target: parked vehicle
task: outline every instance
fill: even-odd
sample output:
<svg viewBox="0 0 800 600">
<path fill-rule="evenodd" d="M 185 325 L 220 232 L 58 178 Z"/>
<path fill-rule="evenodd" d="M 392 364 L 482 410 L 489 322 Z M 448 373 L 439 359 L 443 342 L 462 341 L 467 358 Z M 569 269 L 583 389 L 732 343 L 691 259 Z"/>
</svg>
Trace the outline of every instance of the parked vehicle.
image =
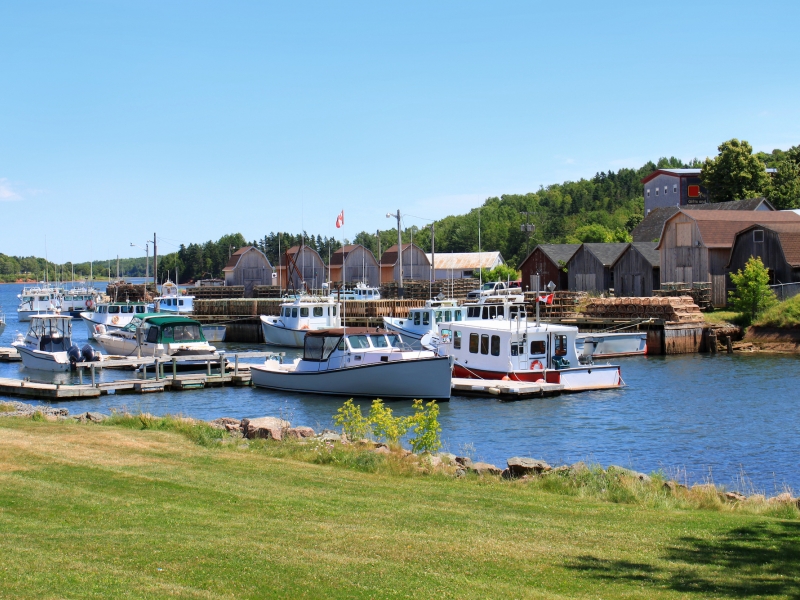
<svg viewBox="0 0 800 600">
<path fill-rule="evenodd" d="M 497 282 L 487 282 L 482 285 L 481 288 L 469 292 L 467 296 L 467 300 L 477 300 L 483 296 L 518 294 L 522 294 L 522 289 L 515 285 L 509 285 L 505 282 L 499 281 Z M 511 283 L 516 284 L 516 282 Z"/>
</svg>

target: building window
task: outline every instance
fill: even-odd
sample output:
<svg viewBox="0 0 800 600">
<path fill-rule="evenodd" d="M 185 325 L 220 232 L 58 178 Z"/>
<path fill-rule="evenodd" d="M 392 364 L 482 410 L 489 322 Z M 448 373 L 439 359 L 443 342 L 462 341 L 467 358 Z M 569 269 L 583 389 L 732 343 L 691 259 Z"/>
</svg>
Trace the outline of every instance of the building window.
<svg viewBox="0 0 800 600">
<path fill-rule="evenodd" d="M 691 198 L 699 198 L 700 196 L 700 186 L 698 185 L 689 185 L 687 188 L 687 196 Z"/>
<path fill-rule="evenodd" d="M 655 190 L 655 196 L 658 196 L 659 194 L 659 188 L 656 187 Z"/>
<path fill-rule="evenodd" d="M 668 186 L 664 186 L 664 194 L 667 195 L 668 193 Z"/>
<path fill-rule="evenodd" d="M 764 241 L 764 230 L 758 230 L 758 229 L 753 231 L 753 241 L 756 243 L 763 243 Z"/>
<path fill-rule="evenodd" d="M 648 187 L 646 190 L 646 196 L 649 197 L 650 197 L 650 190 Z"/>
<path fill-rule="evenodd" d="M 677 184 L 674 184 L 673 187 L 673 193 L 678 193 L 678 188 Z"/>
</svg>

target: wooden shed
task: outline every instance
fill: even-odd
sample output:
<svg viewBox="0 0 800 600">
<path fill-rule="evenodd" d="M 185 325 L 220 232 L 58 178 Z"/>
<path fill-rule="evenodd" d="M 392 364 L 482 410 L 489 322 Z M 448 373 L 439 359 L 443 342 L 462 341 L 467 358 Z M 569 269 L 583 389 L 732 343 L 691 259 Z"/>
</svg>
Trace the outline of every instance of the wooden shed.
<svg viewBox="0 0 800 600">
<path fill-rule="evenodd" d="M 750 257 L 759 257 L 770 273 L 770 284 L 782 284 L 800 282 L 800 223 L 774 223 L 766 225 L 760 223 L 746 228 L 736 234 L 727 265 L 728 276 L 726 277 L 727 291 L 731 291 L 733 287 L 729 273 L 743 270 Z"/>
<path fill-rule="evenodd" d="M 314 249 L 306 245 L 290 247 L 281 258 L 281 263 L 279 269 L 279 285 L 284 288 L 294 288 L 298 291 L 302 289 L 301 276 L 304 281 L 308 290 L 319 290 L 327 280 L 327 268 L 318 252 Z M 290 256 L 294 261 L 294 266 L 290 260 Z"/>
<path fill-rule="evenodd" d="M 713 307 L 724 307 L 727 303 L 727 288 L 726 277 L 733 244 L 737 233 L 753 225 L 760 224 L 767 226 L 777 223 L 800 223 L 800 216 L 790 211 L 682 210 L 666 220 L 659 244 L 661 271 L 661 282 L 710 282 Z"/>
<path fill-rule="evenodd" d="M 613 265 L 615 295 L 619 297 L 648 297 L 653 295 L 653 291 L 660 288 L 660 256 L 657 246 L 657 242 L 632 242 Z"/>
<path fill-rule="evenodd" d="M 540 274 L 540 284 L 543 290 L 551 281 L 557 286 L 556 290 L 565 290 L 569 289 L 567 265 L 582 244 L 539 244 L 524 260 L 520 266 L 522 285 L 524 289 L 528 289 L 532 286 L 531 277 L 536 274 Z"/>
<path fill-rule="evenodd" d="M 478 277 L 477 272 L 481 269 L 490 270 L 506 263 L 499 251 L 482 252 L 446 253 L 425 254 L 434 270 L 434 280 L 447 280 Z"/>
<path fill-rule="evenodd" d="M 244 286 L 244 297 L 253 297 L 253 286 L 273 285 L 277 283 L 273 278 L 273 268 L 265 254 L 253 246 L 244 246 L 232 254 L 227 264 L 223 269 L 226 286 Z"/>
<path fill-rule="evenodd" d="M 431 272 L 431 266 L 426 254 L 418 246 L 408 243 L 402 245 L 402 256 L 403 280 L 430 280 Z M 399 280 L 398 249 L 396 244 L 385 251 L 381 257 L 380 263 L 381 275 L 381 283 L 385 283 Z"/>
<path fill-rule="evenodd" d="M 614 287 L 614 279 L 613 266 L 619 257 L 627 248 L 628 243 L 583 243 L 568 263 L 568 279 L 570 291 L 605 292 Z"/>
<path fill-rule="evenodd" d="M 372 287 L 378 287 L 380 283 L 380 270 L 378 262 L 373 253 L 361 244 L 344 246 L 331 255 L 330 274 L 331 282 L 341 282 L 345 284 L 351 284 L 357 282 L 362 282 Z"/>
</svg>

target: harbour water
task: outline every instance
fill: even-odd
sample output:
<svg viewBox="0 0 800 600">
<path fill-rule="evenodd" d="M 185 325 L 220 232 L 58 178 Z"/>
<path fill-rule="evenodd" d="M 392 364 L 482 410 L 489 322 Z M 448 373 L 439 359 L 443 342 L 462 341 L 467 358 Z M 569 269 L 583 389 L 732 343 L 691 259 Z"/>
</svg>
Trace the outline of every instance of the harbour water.
<svg viewBox="0 0 800 600">
<path fill-rule="evenodd" d="M 757 491 L 773 495 L 788 487 L 800 492 L 800 470 L 797 457 L 800 434 L 800 413 L 797 409 L 800 357 L 786 355 L 726 354 L 620 358 L 626 388 L 507 403 L 493 399 L 456 397 L 441 406 L 440 421 L 446 450 L 503 466 L 507 457 L 519 455 L 544 459 L 551 463 L 582 461 L 621 465 L 645 472 L 661 470 L 685 483 L 708 481 L 749 492 Z M 321 428 L 332 427 L 332 416 L 344 399 L 296 395 L 251 388 L 214 388 L 205 390 L 139 395 L 104 396 L 99 399 L 58 403 L 73 414 L 89 410 L 105 412 L 117 408 L 161 414 L 180 414 L 197 418 L 282 416 L 297 424 Z M 17 331 L 24 333 L 28 325 L 16 323 L 16 297 L 23 285 L 0 285 L 0 313 L 5 312 L 8 326 L 0 338 L 0 346 L 9 346 Z M 0 377 L 30 378 L 45 381 L 54 374 L 24 371 L 19 363 L 0 364 Z M 130 378 L 131 372 L 103 371 L 103 379 Z M 397 415 L 411 412 L 408 401 L 390 404 Z M 86 333 L 82 324 L 75 323 L 75 342 L 85 343 Z M 227 345 L 228 350 L 248 349 L 246 345 Z M 298 350 L 286 349 L 288 359 L 299 354 Z M 361 410 L 368 411 L 369 401 L 363 401 Z M 253 349 L 266 350 L 266 346 L 248 346 Z M 58 374 L 67 379 L 76 375 Z"/>
</svg>

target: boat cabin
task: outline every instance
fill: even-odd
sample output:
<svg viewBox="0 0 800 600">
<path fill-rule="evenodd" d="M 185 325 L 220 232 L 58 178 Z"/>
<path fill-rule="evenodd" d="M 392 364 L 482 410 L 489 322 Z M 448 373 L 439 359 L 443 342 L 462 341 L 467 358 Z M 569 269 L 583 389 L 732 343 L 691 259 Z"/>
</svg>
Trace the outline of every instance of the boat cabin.
<svg viewBox="0 0 800 600">
<path fill-rule="evenodd" d="M 294 302 L 281 304 L 279 320 L 283 327 L 294 330 L 328 328 L 341 326 L 341 312 L 339 303 L 329 300 L 317 300 L 306 298 L 298 298 Z"/>
<path fill-rule="evenodd" d="M 310 332 L 305 336 L 303 360 L 298 364 L 298 371 L 313 371 L 338 369 L 394 360 L 401 360 L 406 357 L 402 354 L 410 349 L 398 334 L 375 328 L 354 327 L 323 330 Z"/>
<path fill-rule="evenodd" d="M 354 300 L 358 301 L 373 300 L 379 300 L 381 297 L 379 289 L 375 287 L 370 287 L 359 283 L 355 288 L 349 289 L 343 289 L 340 291 L 334 291 L 331 293 L 331 297 L 336 300 Z"/>
<path fill-rule="evenodd" d="M 27 336 L 27 342 L 38 342 L 37 350 L 45 352 L 67 352 L 72 345 L 71 336 L 71 324 L 72 318 L 68 316 L 54 315 L 32 315 Z"/>
<path fill-rule="evenodd" d="M 142 338 L 143 342 L 154 344 L 166 344 L 194 342 L 206 342 L 200 322 L 185 317 L 171 316 L 165 316 L 159 313 L 149 313 L 136 317 L 122 330 L 136 333 L 137 328 L 142 328 L 144 333 Z"/>
<path fill-rule="evenodd" d="M 117 315 L 121 314 L 126 315 L 142 315 L 148 312 L 146 304 L 142 303 L 107 303 L 97 305 L 95 312 L 99 314 L 108 314 Z"/>
<path fill-rule="evenodd" d="M 467 320 L 480 320 L 507 319 L 514 320 L 518 318 L 524 322 L 527 315 L 524 303 L 512 303 L 507 301 L 505 302 L 496 302 L 492 303 L 488 302 L 470 305 L 465 305 L 461 308 L 466 309 L 466 316 Z"/>
<path fill-rule="evenodd" d="M 540 373 L 533 380 L 544 378 L 543 370 L 556 370 L 580 366 L 574 345 L 578 328 L 548 324 L 537 325 L 499 317 L 492 321 L 467 321 L 463 323 L 449 323 L 441 329 L 443 343 L 439 353 L 455 357 L 455 377 L 490 377 L 497 373 L 507 374 L 531 371 Z"/>
<path fill-rule="evenodd" d="M 429 327 L 433 324 L 454 321 L 461 321 L 465 319 L 466 312 L 464 307 L 458 307 L 456 301 L 427 301 L 425 308 L 413 309 L 409 310 L 407 320 L 411 322 L 415 326 Z"/>
</svg>

